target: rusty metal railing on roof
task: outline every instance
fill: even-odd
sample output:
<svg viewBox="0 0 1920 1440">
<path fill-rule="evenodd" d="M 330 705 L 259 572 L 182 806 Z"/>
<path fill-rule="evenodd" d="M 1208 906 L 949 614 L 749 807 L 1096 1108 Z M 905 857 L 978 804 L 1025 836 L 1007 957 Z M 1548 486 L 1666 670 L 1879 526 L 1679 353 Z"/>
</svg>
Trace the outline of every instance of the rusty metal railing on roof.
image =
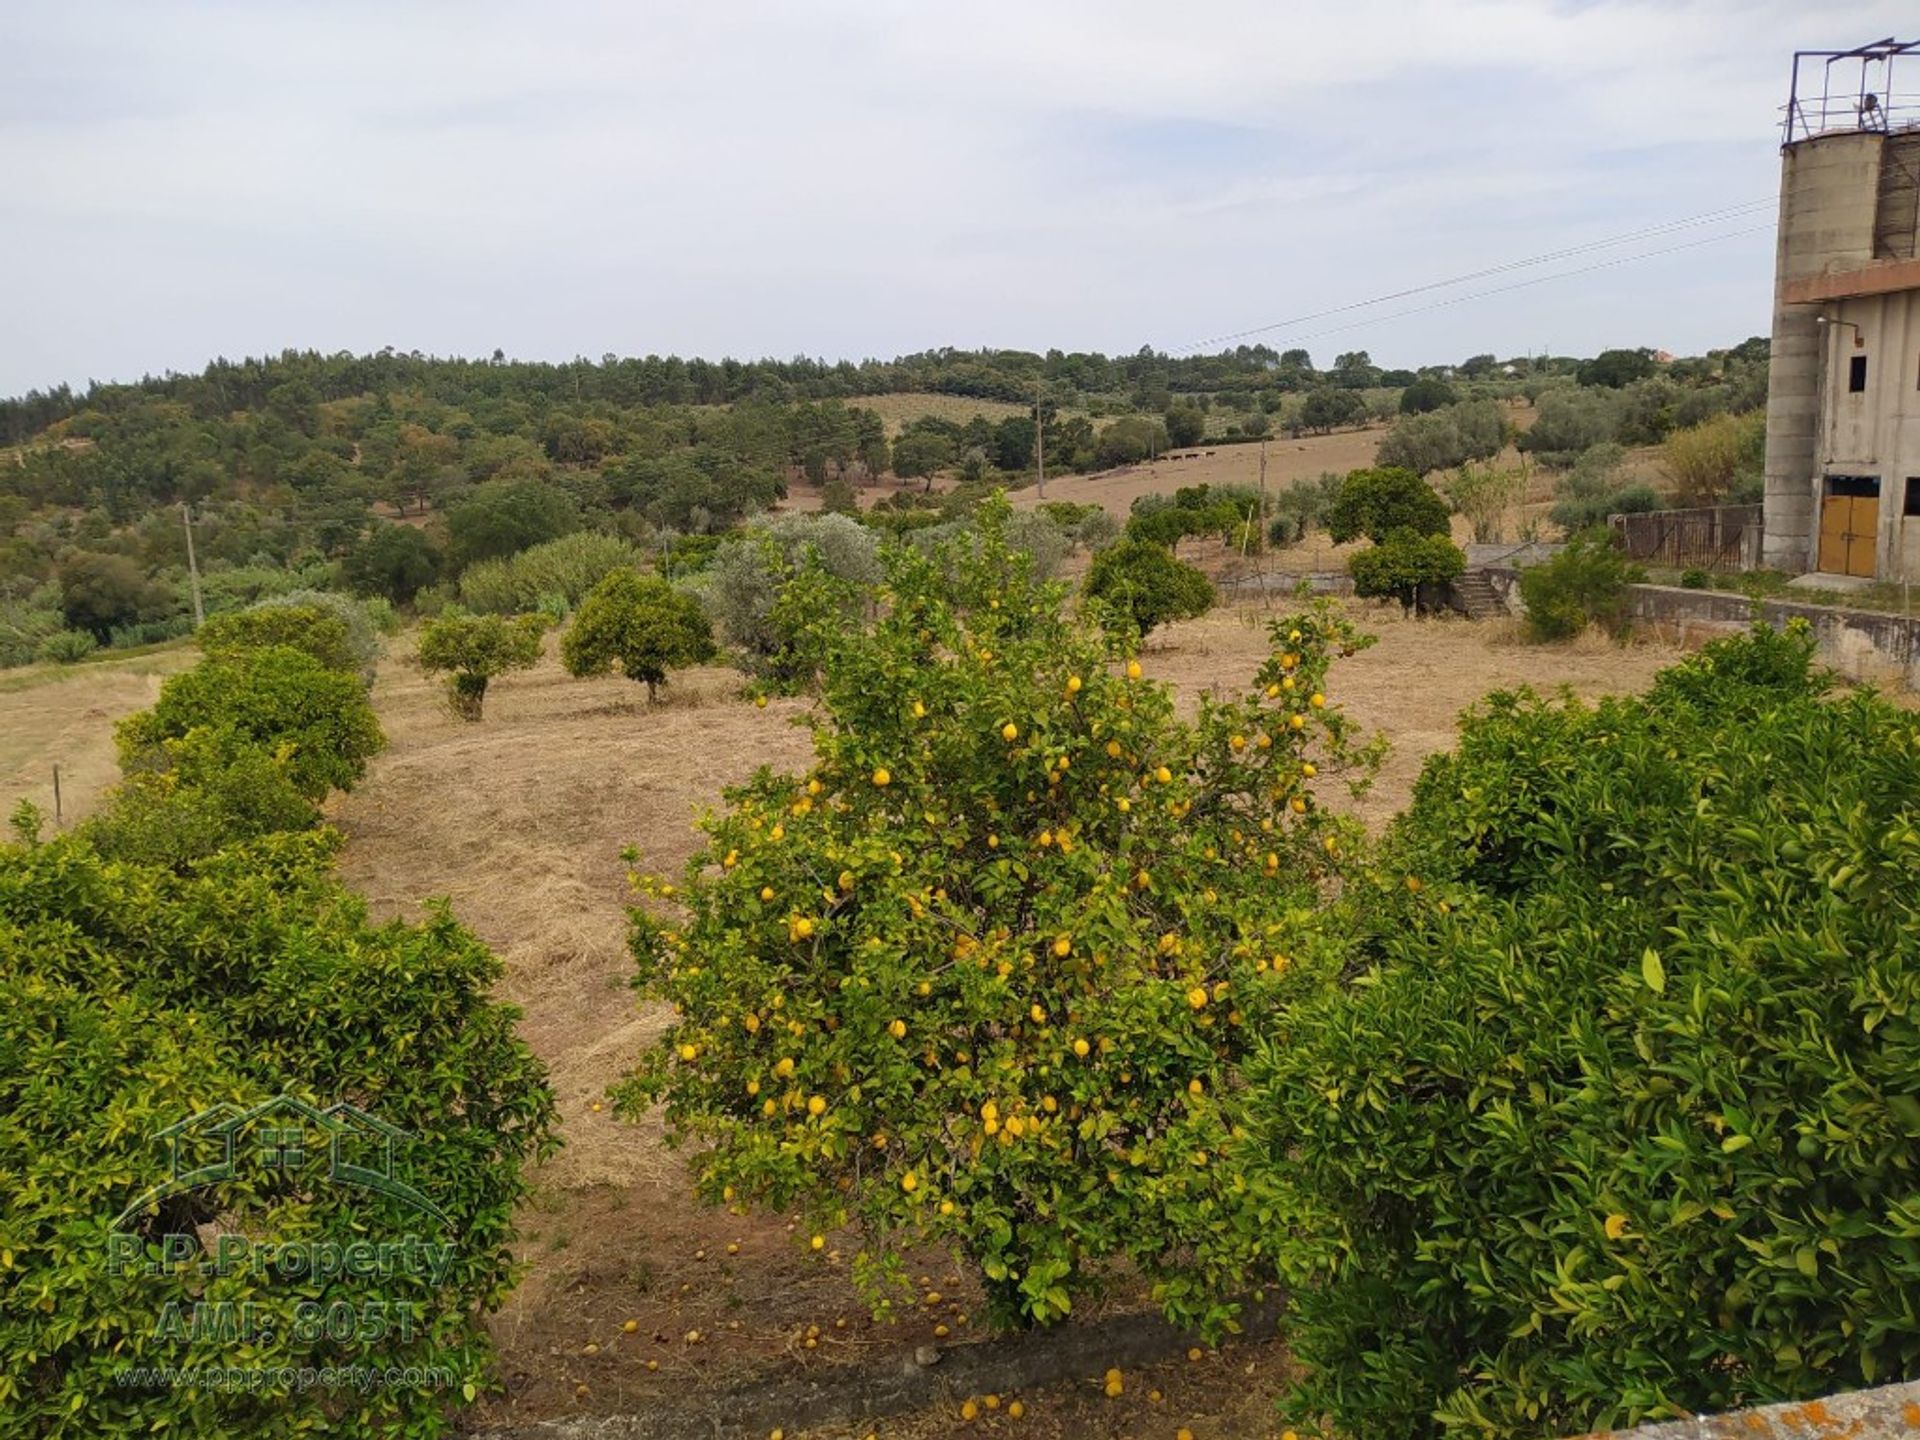
<svg viewBox="0 0 1920 1440">
<path fill-rule="evenodd" d="M 1920 53 L 1920 41 L 1900 42 L 1891 37 L 1847 51 L 1795 51 L 1788 102 L 1783 106 L 1783 146 L 1830 133 L 1889 132 L 1920 128 L 1920 89 L 1899 90 L 1895 83 L 1896 60 Z M 1909 62 L 1909 72 L 1920 65 L 1918 60 Z"/>
</svg>

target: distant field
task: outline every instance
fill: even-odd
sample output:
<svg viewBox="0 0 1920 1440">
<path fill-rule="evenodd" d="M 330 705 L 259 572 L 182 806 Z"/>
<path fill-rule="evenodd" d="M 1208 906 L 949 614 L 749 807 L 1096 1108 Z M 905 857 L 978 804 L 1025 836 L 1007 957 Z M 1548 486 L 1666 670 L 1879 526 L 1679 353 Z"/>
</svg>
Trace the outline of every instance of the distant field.
<svg viewBox="0 0 1920 1440">
<path fill-rule="evenodd" d="M 897 393 L 850 399 L 847 404 L 877 412 L 883 418 L 889 438 L 897 435 L 909 422 L 927 416 L 933 416 L 962 425 L 977 416 L 983 416 L 993 422 L 1015 415 L 1028 413 L 1028 407 L 1010 402 L 926 393 Z"/>
</svg>

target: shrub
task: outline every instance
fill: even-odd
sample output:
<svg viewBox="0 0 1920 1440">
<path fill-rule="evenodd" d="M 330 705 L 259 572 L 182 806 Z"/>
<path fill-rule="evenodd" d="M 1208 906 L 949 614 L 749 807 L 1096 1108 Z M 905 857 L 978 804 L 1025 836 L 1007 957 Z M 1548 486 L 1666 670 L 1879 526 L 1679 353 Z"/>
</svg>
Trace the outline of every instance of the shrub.
<svg viewBox="0 0 1920 1440">
<path fill-rule="evenodd" d="M 1418 414 L 1436 410 L 1456 403 L 1458 397 L 1452 386 L 1444 380 L 1434 376 L 1425 376 L 1417 379 L 1402 391 L 1398 405 L 1401 414 Z"/>
<path fill-rule="evenodd" d="M 532 547 L 508 558 L 480 562 L 462 573 L 458 586 L 464 607 L 478 614 L 517 614 L 541 608 L 550 596 L 560 596 L 570 611 L 608 574 L 619 569 L 639 569 L 645 561 L 642 552 L 628 541 L 596 531 L 579 531 Z"/>
<path fill-rule="evenodd" d="M 754 525 L 727 539 L 715 555 L 702 587 L 703 598 L 730 641 L 746 650 L 746 668 L 784 689 L 810 680 L 812 667 L 789 652 L 796 633 L 774 609 L 782 591 L 810 563 L 840 585 L 835 589 L 837 607 L 849 622 L 858 614 L 862 596 L 882 575 L 876 533 L 845 516 L 786 516 L 770 524 Z"/>
<path fill-rule="evenodd" d="M 650 703 L 657 699 L 657 687 L 667 682 L 670 670 L 706 661 L 715 655 L 709 623 L 696 601 L 659 579 L 622 571 L 607 576 L 585 599 L 562 641 L 562 660 L 570 674 L 579 677 L 610 673 L 616 665 L 629 679 L 646 684 Z"/>
<path fill-rule="evenodd" d="M 166 741 L 181 739 L 197 728 L 230 728 L 238 738 L 270 752 L 286 750 L 287 775 L 299 793 L 317 802 L 333 789 L 350 789 L 363 773 L 367 761 L 385 742 L 359 679 L 328 668 L 308 654 L 282 645 L 209 657 L 193 669 L 167 679 L 153 709 L 126 718 L 116 731 L 124 768 L 131 770 L 152 764 L 151 751 Z"/>
<path fill-rule="evenodd" d="M 1683 498 L 1690 504 L 1707 505 L 1724 502 L 1742 474 L 1760 474 L 1764 467 L 1765 425 L 1764 411 L 1742 416 L 1722 415 L 1668 436 L 1662 450 L 1662 465 L 1676 483 Z"/>
<path fill-rule="evenodd" d="M 1615 633 L 1625 625 L 1626 586 L 1645 577 L 1615 548 L 1606 532 L 1590 531 L 1575 537 L 1562 551 L 1543 564 L 1522 568 L 1519 579 L 1529 635 L 1536 640 L 1567 639 L 1596 623 Z"/>
<path fill-rule="evenodd" d="M 308 589 L 295 589 L 260 601 L 251 608 L 255 612 L 266 612 L 281 607 L 321 610 L 337 619 L 345 628 L 355 665 L 366 684 L 373 684 L 377 662 L 384 650 L 373 606 L 386 603 L 375 599 L 364 602 L 335 591 Z M 391 606 L 385 612 L 391 617 Z"/>
<path fill-rule="evenodd" d="M 1487 464 L 1464 463 L 1445 481 L 1446 497 L 1455 509 L 1469 521 L 1473 542 L 1483 544 L 1501 541 L 1507 512 L 1524 499 L 1531 476 L 1531 464 L 1523 459 L 1520 465 L 1510 469 Z"/>
<path fill-rule="evenodd" d="M 554 1110 L 541 1067 L 514 1034 L 514 1012 L 489 998 L 500 964 L 440 910 L 422 926 L 369 923 L 364 906 L 327 875 L 328 839 L 300 835 L 225 851 L 185 875 L 105 860 L 81 839 L 0 848 L 0 1174 L 0 1230 L 7 1256 L 7 1297 L 0 1315 L 0 1398 L 10 1434 L 131 1439 L 153 1435 L 437 1435 L 445 1432 L 448 1408 L 488 1384 L 491 1350 L 484 1319 L 510 1287 L 513 1207 L 527 1194 L 521 1165 L 545 1148 Z M 356 1100 L 409 1134 L 396 1143 L 396 1169 L 445 1214 L 444 1228 L 379 1190 L 328 1181 L 326 1139 L 309 1128 L 284 1171 L 260 1164 L 256 1131 L 232 1180 L 211 1182 L 134 1213 L 117 1232 L 115 1216 L 168 1176 L 167 1144 L 157 1133 L 221 1100 L 246 1107 L 284 1093 L 318 1104 Z M 252 1268 L 210 1281 L 199 1272 L 214 1233 L 339 1246 L 408 1236 L 450 1242 L 444 1275 L 314 1279 Z M 269 1380 L 261 1389 L 127 1385 L 127 1368 L 226 1365 L 295 1368 L 366 1364 L 449 1368 L 453 1385 L 348 1391 Z M 173 1337 L 162 1325 L 168 1310 L 204 1299 L 248 1304 L 269 1333 L 234 1343 Z M 362 1315 L 370 1298 L 406 1314 L 376 1346 L 301 1336 L 297 1306 Z M 147 1264 L 116 1265 L 116 1234 L 133 1234 Z M 185 1256 L 162 1258 L 164 1237 L 179 1236 Z"/>
<path fill-rule="evenodd" d="M 1711 578 L 1706 570 L 1695 567 L 1682 570 L 1679 580 L 1681 587 L 1696 590 L 1709 588 Z"/>
<path fill-rule="evenodd" d="M 300 791 L 290 773 L 290 756 L 243 737 L 229 726 L 199 727 L 143 750 L 102 811 L 85 822 L 80 831 L 106 858 L 182 869 L 225 848 L 275 833 L 307 829 L 319 824 L 320 812 L 314 801 Z"/>
<path fill-rule="evenodd" d="M 1431 759 L 1388 843 L 1389 867 L 1353 912 L 1364 946 L 1349 983 L 1303 1002 L 1274 1033 L 1254 1074 L 1266 1153 L 1299 1200 L 1289 1341 L 1309 1371 L 1298 1409 L 1353 1438 L 1559 1436 L 1850 1388 L 1913 1374 L 1920 1361 L 1915 1185 L 1920 1129 L 1912 998 L 1919 993 L 1920 745 L 1910 716 L 1867 693 L 1826 701 L 1808 667 L 1809 637 L 1764 633 L 1715 643 L 1663 675 L 1646 697 L 1552 704 L 1525 693 L 1490 696 L 1463 724 L 1457 753 Z"/>
<path fill-rule="evenodd" d="M 1337 543 L 1346 543 L 1363 536 L 1379 544 L 1395 531 L 1407 528 L 1421 535 L 1447 535 L 1450 529 L 1448 508 L 1444 500 L 1414 471 L 1390 466 L 1349 472 L 1326 514 L 1328 535 Z"/>
<path fill-rule="evenodd" d="M 1422 607 L 1422 589 L 1445 585 L 1465 571 L 1465 554 L 1445 535 L 1422 535 L 1404 528 L 1349 557 L 1348 567 L 1358 596 L 1397 599 L 1407 611 Z"/>
<path fill-rule="evenodd" d="M 538 614 L 508 618 L 495 615 L 478 616 L 449 614 L 428 622 L 422 629 L 417 658 L 426 674 L 448 673 L 448 703 L 455 716 L 473 723 L 480 720 L 490 680 L 510 671 L 532 668 L 540 658 L 548 617 Z"/>
<path fill-rule="evenodd" d="M 335 615 L 317 607 L 277 605 L 267 608 L 210 617 L 195 635 L 196 642 L 206 656 L 221 656 L 278 645 L 304 652 L 328 668 L 357 674 L 360 660 L 353 650 L 345 624 Z"/>
<path fill-rule="evenodd" d="M 48 636 L 37 645 L 34 657 L 44 663 L 71 664 L 85 659 L 99 648 L 94 636 L 83 630 L 61 630 Z"/>
<path fill-rule="evenodd" d="M 1226 1320 L 1248 1255 L 1269 1239 L 1228 1158 L 1240 1098 L 1232 1076 L 1313 943 L 1300 921 L 1353 831 L 1316 804 L 1302 764 L 1310 755 L 1326 773 L 1357 763 L 1344 719 L 1316 703 L 1332 653 L 1362 643 L 1327 609 L 1283 623 L 1251 698 L 1204 704 L 1195 725 L 1179 720 L 1168 688 L 1141 681 L 1099 637 L 1063 616 L 1060 589 L 1038 585 L 1000 532 L 1004 506 L 991 506 L 964 564 L 906 550 L 890 553 L 890 607 L 869 630 L 828 628 L 812 773 L 760 776 L 729 792 L 675 898 L 685 920 L 635 912 L 633 944 L 644 992 L 673 1003 L 677 1017 L 620 1098 L 630 1114 L 663 1098 L 675 1137 L 697 1143 L 692 1164 L 702 1196 L 800 1213 L 807 1236 L 855 1221 L 862 1227 L 855 1277 L 882 1302 L 901 1277 L 900 1252 L 921 1243 L 956 1246 L 981 1272 L 997 1324 L 1057 1321 L 1124 1255 L 1154 1280 L 1161 1303 L 1182 1319 Z"/>
<path fill-rule="evenodd" d="M 1200 570 L 1176 559 L 1168 548 L 1148 540 L 1129 538 L 1120 540 L 1097 555 L 1087 573 L 1083 594 L 1103 605 L 1107 619 L 1127 624 L 1141 638 L 1168 621 L 1196 616 L 1210 608 L 1215 598 L 1213 584 Z"/>
<path fill-rule="evenodd" d="M 436 544 L 415 527 L 384 522 L 376 524 L 366 538 L 351 551 L 342 562 L 342 571 L 349 585 L 361 595 L 382 597 L 397 605 L 406 605 L 439 578 L 444 555 Z"/>
</svg>

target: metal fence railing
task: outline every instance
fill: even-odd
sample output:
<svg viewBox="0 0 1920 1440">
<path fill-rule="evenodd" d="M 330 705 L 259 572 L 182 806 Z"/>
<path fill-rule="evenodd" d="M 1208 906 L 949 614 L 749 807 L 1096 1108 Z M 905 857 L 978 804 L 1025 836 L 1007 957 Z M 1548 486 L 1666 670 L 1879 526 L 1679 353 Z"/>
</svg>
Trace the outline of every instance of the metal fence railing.
<svg viewBox="0 0 1920 1440">
<path fill-rule="evenodd" d="M 1736 571 L 1754 567 L 1759 556 L 1763 506 L 1757 504 L 1665 510 L 1610 516 L 1610 524 L 1626 555 L 1632 560 L 1677 568 Z"/>
</svg>

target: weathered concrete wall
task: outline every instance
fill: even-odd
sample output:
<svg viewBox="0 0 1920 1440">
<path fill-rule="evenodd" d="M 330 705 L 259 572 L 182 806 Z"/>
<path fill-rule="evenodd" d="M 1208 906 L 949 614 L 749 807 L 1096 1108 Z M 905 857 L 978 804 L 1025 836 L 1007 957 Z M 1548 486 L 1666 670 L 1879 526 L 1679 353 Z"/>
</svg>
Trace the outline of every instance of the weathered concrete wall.
<svg viewBox="0 0 1920 1440">
<path fill-rule="evenodd" d="M 1839 268 L 1856 268 L 1872 260 L 1883 137 L 1873 132 L 1821 136 L 1787 147 L 1783 152 L 1767 421 L 1764 558 L 1767 566 L 1793 572 L 1811 569 L 1815 511 L 1819 407 L 1828 339 L 1816 323 L 1818 306 L 1787 302 L 1785 285 Z"/>
<path fill-rule="evenodd" d="M 1759 604 L 1759 617 L 1779 628 L 1792 618 L 1804 618 L 1815 628 L 1820 661 L 1850 679 L 1884 685 L 1899 684 L 1920 690 L 1920 620 L 1871 611 L 1850 610 L 1779 600 L 1767 600 Z M 1629 613 L 1636 625 L 1658 627 L 1682 641 L 1749 629 L 1755 617 L 1755 603 L 1744 596 L 1722 592 L 1647 585 L 1629 586 Z"/>
<path fill-rule="evenodd" d="M 1805 1402 L 1792 1402 L 1682 1421 L 1663 1422 L 1618 1432 L 1595 1432 L 1632 1440 L 1896 1440 L 1920 1440 L 1920 1382 L 1907 1382 Z"/>
</svg>

